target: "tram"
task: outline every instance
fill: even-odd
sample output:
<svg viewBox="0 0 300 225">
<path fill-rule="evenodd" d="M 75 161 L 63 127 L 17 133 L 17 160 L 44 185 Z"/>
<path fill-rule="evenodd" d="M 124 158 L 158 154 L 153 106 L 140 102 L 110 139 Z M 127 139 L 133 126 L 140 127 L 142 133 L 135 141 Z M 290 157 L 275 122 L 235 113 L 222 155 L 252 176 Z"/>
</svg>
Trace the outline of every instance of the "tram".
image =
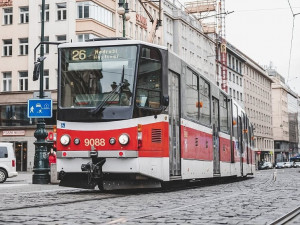
<svg viewBox="0 0 300 225">
<path fill-rule="evenodd" d="M 177 180 L 187 180 L 217 177 L 244 176 L 251 175 L 255 172 L 254 152 L 252 148 L 253 128 L 244 110 L 224 92 L 185 61 L 165 47 L 135 40 L 113 38 L 77 43 L 66 43 L 59 45 L 57 128 L 57 171 L 61 186 L 92 188 L 98 187 L 105 190 L 136 188 L 159 188 L 165 182 Z"/>
</svg>

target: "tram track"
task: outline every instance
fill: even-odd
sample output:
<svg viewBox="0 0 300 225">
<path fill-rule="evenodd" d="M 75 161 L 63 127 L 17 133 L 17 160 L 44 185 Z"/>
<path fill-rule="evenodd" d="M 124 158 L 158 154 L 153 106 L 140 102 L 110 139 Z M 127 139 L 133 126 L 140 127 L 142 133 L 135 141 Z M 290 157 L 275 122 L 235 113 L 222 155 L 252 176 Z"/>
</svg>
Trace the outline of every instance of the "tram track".
<svg viewBox="0 0 300 225">
<path fill-rule="evenodd" d="M 211 203 L 219 202 L 221 203 L 228 200 L 239 199 L 239 196 L 249 195 L 249 192 L 256 193 L 258 189 L 272 186 L 275 182 L 273 178 L 271 174 L 263 180 L 257 180 L 254 184 L 246 183 L 250 178 L 240 178 L 208 180 L 202 180 L 190 182 L 186 185 L 177 187 L 172 186 L 168 188 L 160 189 L 137 190 L 100 192 L 95 190 L 88 190 L 64 191 L 57 193 L 51 193 L 54 195 L 59 195 L 58 199 L 62 196 L 69 199 L 53 202 L 49 202 L 31 205 L 24 205 L 24 206 L 1 209 L 2 212 L 12 211 L 26 209 L 42 208 L 80 203 L 83 203 L 95 201 L 105 201 L 109 199 L 113 199 L 132 196 L 143 195 L 158 193 L 166 193 L 192 189 L 203 188 L 204 195 L 201 195 L 204 201 L 191 202 L 187 202 L 177 207 L 168 207 L 158 210 L 146 211 L 142 214 L 135 214 L 128 216 L 123 216 L 112 218 L 107 221 L 102 221 L 101 224 L 113 224 L 128 223 L 133 224 L 138 221 L 151 219 L 173 214 L 177 214 L 177 212 L 184 211 L 191 209 L 198 211 L 203 209 L 203 206 L 208 205 Z M 226 196 L 222 196 L 221 189 L 230 189 Z M 84 197 L 81 199 L 70 200 L 74 195 L 78 197 Z M 256 184 L 260 183 L 259 187 L 255 188 Z M 264 196 L 268 199 L 268 194 Z M 278 223 L 273 223 L 270 225 L 277 224 Z M 269 197 L 272 197 L 271 192 Z"/>
<path fill-rule="evenodd" d="M 296 217 L 300 216 L 300 207 L 297 207 L 297 208 L 288 213 L 281 217 L 277 219 L 268 225 L 285 225 L 292 224 L 289 222 L 292 222 Z"/>
<path fill-rule="evenodd" d="M 101 200 L 117 198 L 127 196 L 125 195 L 119 195 L 115 194 L 113 195 L 110 194 L 109 196 L 106 195 L 102 196 L 93 198 L 79 199 L 74 200 L 58 201 L 49 202 L 49 199 L 47 203 L 43 202 L 38 204 L 28 205 L 26 205 L 18 207 L 11 207 L 1 208 L 0 211 L 3 212 L 19 210 L 25 209 L 38 208 L 42 208 L 60 205 L 65 205 L 77 203 L 93 201 L 97 201 Z M 68 192 L 70 193 L 59 193 L 62 194 L 75 194 L 77 193 L 72 193 Z M 82 194 L 84 193 L 79 193 Z M 99 193 L 98 191 L 97 193 Z M 95 192 L 96 194 L 96 191 Z"/>
<path fill-rule="evenodd" d="M 133 195 L 143 195 L 157 193 L 166 193 L 199 188 L 212 186 L 219 185 L 229 185 L 233 183 L 237 183 L 246 179 L 244 178 L 231 178 L 227 179 L 223 179 L 219 180 L 209 179 L 198 180 L 191 182 L 183 182 L 173 185 L 159 189 L 139 189 L 116 191 L 106 191 L 102 192 L 95 190 L 88 190 L 74 191 L 71 189 L 65 191 L 55 190 L 47 192 L 47 195 L 44 196 L 45 200 L 40 203 L 36 204 L 26 204 L 22 206 L 16 207 L 14 206 L 10 207 L 0 208 L 1 212 L 13 211 L 18 210 L 36 208 L 43 208 L 55 206 L 60 205 L 65 205 L 78 203 L 85 202 L 98 201 L 116 198 L 127 197 Z M 57 200 L 63 195 L 67 196 L 68 195 L 83 196 L 84 198 L 72 200 L 64 200 L 66 201 Z M 45 193 L 45 192 L 38 191 L 36 192 L 20 192 L 22 193 L 26 193 L 26 196 L 21 198 L 26 198 L 30 199 L 33 195 Z M 51 201 L 51 196 L 59 196 L 55 199 Z M 41 195 L 40 198 L 44 198 Z"/>
</svg>

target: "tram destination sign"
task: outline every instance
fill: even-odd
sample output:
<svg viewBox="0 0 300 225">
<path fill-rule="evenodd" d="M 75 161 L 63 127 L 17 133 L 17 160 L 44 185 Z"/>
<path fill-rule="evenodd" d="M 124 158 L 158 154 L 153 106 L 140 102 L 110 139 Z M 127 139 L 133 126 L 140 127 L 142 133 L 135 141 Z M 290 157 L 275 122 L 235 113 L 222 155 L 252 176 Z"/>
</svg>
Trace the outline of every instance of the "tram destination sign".
<svg viewBox="0 0 300 225">
<path fill-rule="evenodd" d="M 114 59 L 118 59 L 120 57 L 119 55 L 118 48 L 106 47 L 102 49 L 98 47 L 89 47 L 87 48 L 81 48 L 71 49 L 70 57 L 69 60 L 72 61 L 102 61 Z"/>
<path fill-rule="evenodd" d="M 52 99 L 29 99 L 28 101 L 27 110 L 27 114 L 28 118 L 52 118 Z"/>
</svg>

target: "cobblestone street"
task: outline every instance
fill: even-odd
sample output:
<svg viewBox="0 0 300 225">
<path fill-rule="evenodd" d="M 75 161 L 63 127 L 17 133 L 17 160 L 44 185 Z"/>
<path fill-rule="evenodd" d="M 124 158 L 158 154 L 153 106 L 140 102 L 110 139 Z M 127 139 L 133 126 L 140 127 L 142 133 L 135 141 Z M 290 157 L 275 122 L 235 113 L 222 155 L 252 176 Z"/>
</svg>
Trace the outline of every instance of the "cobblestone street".
<svg viewBox="0 0 300 225">
<path fill-rule="evenodd" d="M 89 191 L 85 190 L 59 187 L 55 185 L 31 185 L 29 180 L 14 180 L 0 185 L 0 189 L 2 193 L 2 199 L 0 207 L 0 224 L 113 224 L 118 223 L 139 224 L 268 224 L 299 206 L 300 195 L 299 190 L 299 169 L 277 170 L 277 178 L 275 182 L 273 176 L 274 170 L 258 171 L 255 177 L 229 183 L 202 186 L 171 191 L 155 190 L 148 192 L 129 193 L 125 192 L 104 193 L 94 190 Z"/>
</svg>

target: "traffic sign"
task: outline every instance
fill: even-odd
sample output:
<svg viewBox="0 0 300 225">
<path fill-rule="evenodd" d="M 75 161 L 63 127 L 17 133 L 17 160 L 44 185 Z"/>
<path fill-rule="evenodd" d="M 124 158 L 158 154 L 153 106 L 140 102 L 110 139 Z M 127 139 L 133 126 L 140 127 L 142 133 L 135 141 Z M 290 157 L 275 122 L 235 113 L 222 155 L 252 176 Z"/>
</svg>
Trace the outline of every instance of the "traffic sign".
<svg viewBox="0 0 300 225">
<path fill-rule="evenodd" d="M 52 118 L 52 99 L 29 99 L 28 101 L 28 105 L 27 114 L 28 118 Z"/>
</svg>

